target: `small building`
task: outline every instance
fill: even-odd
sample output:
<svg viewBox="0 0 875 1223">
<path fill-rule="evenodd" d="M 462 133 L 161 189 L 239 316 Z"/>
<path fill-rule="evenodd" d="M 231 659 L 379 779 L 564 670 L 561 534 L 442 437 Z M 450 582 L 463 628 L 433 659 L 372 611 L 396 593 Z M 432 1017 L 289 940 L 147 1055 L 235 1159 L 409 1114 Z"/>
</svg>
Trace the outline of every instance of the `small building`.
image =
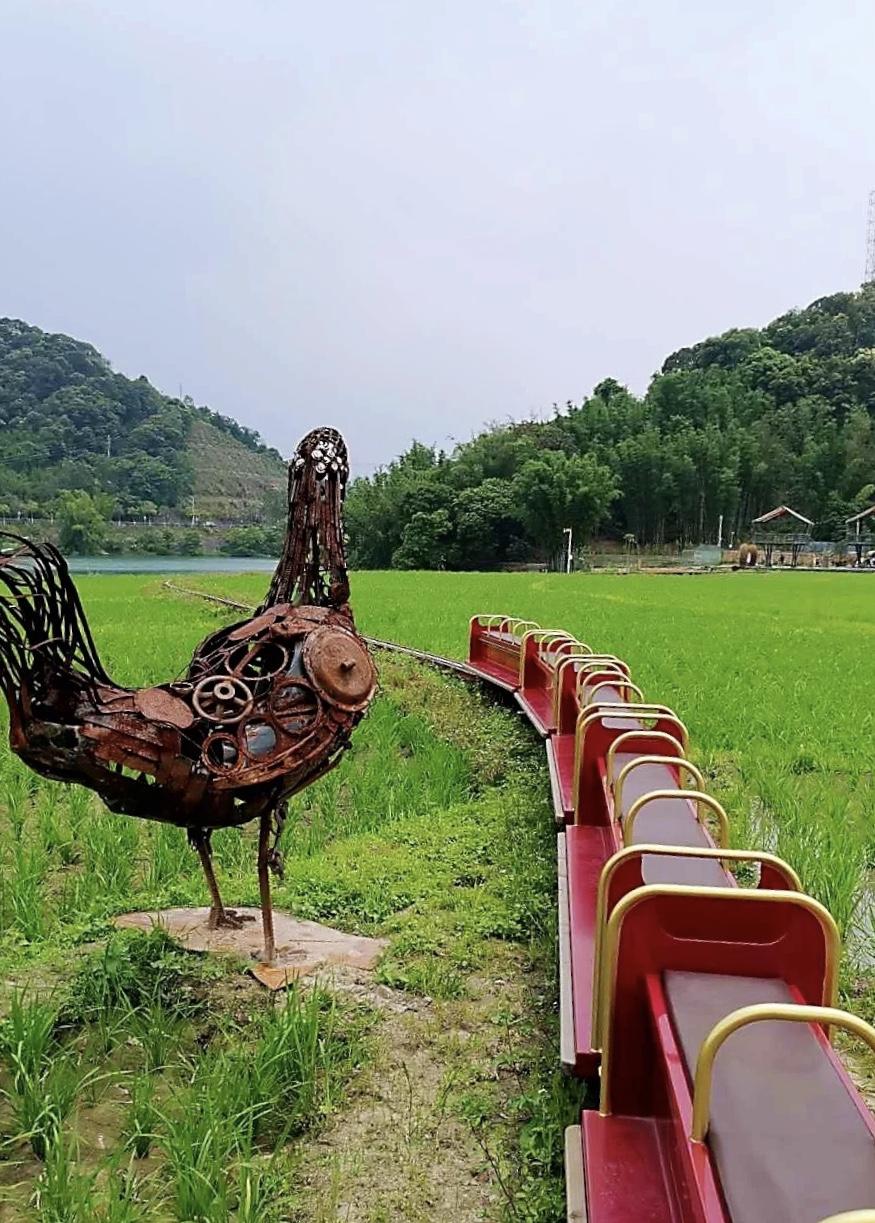
<svg viewBox="0 0 875 1223">
<path fill-rule="evenodd" d="M 811 541 L 813 521 L 789 507 L 782 505 L 752 520 L 752 539 L 755 544 L 763 549 L 766 567 L 771 567 L 773 551 L 777 545 L 783 557 L 789 552 L 791 567 L 796 568 L 799 554 Z"/>
<path fill-rule="evenodd" d="M 846 530 L 846 542 L 849 548 L 853 547 L 856 554 L 857 564 L 861 564 L 864 548 L 867 552 L 875 547 L 875 504 L 845 520 Z"/>
</svg>

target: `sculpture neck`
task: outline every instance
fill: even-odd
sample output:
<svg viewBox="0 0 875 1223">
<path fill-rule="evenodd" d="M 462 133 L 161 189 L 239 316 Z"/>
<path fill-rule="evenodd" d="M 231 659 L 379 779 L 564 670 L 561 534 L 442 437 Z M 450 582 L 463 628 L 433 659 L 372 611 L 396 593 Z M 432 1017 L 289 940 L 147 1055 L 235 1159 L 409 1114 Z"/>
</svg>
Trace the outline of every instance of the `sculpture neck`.
<svg viewBox="0 0 875 1223">
<path fill-rule="evenodd" d="M 350 597 L 343 534 L 343 504 L 347 474 L 345 448 L 339 435 L 332 430 L 317 430 L 302 442 L 289 468 L 289 513 L 283 551 L 266 598 L 263 608 L 282 603 L 340 608 L 345 608 Z M 335 454 L 343 461 L 335 462 Z"/>
</svg>

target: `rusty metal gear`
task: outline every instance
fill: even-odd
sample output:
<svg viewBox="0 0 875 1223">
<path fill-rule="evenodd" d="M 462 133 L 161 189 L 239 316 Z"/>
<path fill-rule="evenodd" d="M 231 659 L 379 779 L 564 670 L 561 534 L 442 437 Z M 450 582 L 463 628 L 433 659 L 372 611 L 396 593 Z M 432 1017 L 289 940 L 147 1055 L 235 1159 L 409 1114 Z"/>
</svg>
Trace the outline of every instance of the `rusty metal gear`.
<svg viewBox="0 0 875 1223">
<path fill-rule="evenodd" d="M 252 692 L 244 681 L 237 676 L 227 674 L 207 677 L 197 684 L 192 695 L 192 704 L 197 714 L 209 722 L 223 724 L 236 723 L 246 716 L 252 709 L 254 698 Z"/>
</svg>

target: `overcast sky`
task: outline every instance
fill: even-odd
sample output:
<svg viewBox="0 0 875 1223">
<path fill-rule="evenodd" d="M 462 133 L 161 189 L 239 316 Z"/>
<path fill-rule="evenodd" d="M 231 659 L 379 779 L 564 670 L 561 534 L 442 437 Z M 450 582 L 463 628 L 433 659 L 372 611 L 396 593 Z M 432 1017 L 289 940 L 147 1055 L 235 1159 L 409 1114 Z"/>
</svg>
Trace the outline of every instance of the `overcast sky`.
<svg viewBox="0 0 875 1223">
<path fill-rule="evenodd" d="M 448 447 L 490 420 L 549 412 L 552 402 L 579 398 L 608 374 L 641 391 L 669 351 L 734 325 L 754 325 L 863 279 L 866 196 L 875 185 L 875 7 L 860 0 L 351 0 L 0 0 L 0 312 L 91 341 L 121 370 L 239 418 L 287 454 L 305 428 L 331 422 L 346 432 L 359 473 L 395 455 L 414 437 Z"/>
</svg>

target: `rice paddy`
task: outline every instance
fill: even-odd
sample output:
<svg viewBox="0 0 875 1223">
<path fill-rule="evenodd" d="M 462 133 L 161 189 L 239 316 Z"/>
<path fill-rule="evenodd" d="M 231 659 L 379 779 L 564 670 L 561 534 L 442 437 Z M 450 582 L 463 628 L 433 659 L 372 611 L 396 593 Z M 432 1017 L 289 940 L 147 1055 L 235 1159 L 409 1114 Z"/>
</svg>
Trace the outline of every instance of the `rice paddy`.
<svg viewBox="0 0 875 1223">
<path fill-rule="evenodd" d="M 798 869 L 808 890 L 831 907 L 855 962 L 867 960 L 869 873 L 875 861 L 875 787 L 870 752 L 875 722 L 871 649 L 875 639 L 875 586 L 858 574 L 756 572 L 702 576 L 361 573 L 354 593 L 363 631 L 455 657 L 464 657 L 468 617 L 478 611 L 510 610 L 547 626 L 567 628 L 589 644 L 625 657 L 645 695 L 674 707 L 690 729 L 692 758 L 706 771 L 711 789 L 729 811 L 735 844 L 775 848 Z M 234 578 L 222 581 L 222 588 L 243 599 L 255 596 L 258 580 Z"/>
<path fill-rule="evenodd" d="M 328 1221 L 516 1219 L 544 1223 L 562 1218 L 561 1133 L 580 1105 L 578 1089 L 556 1073 L 553 835 L 542 752 L 513 715 L 413 663 L 381 660 L 382 691 L 342 766 L 295 801 L 284 836 L 287 874 L 275 892 L 278 907 L 355 932 L 385 936 L 389 945 L 372 981 L 327 978 L 272 1000 L 248 979 L 243 964 L 185 954 L 162 936 L 114 932 L 111 916 L 130 909 L 204 903 L 204 883 L 181 830 L 110 815 L 85 791 L 41 781 L 0 749 L 0 1221 Z M 690 728 L 692 755 L 729 813 L 736 844 L 771 846 L 797 868 L 807 889 L 830 906 L 846 938 L 842 1001 L 872 1019 L 869 882 L 874 857 L 870 646 L 875 638 L 875 588 L 864 575 L 758 574 L 685 577 L 367 573 L 354 576 L 354 604 L 363 632 L 462 657 L 470 614 L 503 609 L 571 630 L 592 645 L 624 656 L 647 696 L 673 705 Z M 171 596 L 156 579 L 96 576 L 79 584 L 107 670 L 122 683 L 151 684 L 179 673 L 197 641 L 226 615 L 212 606 Z M 257 904 L 253 835 L 229 830 L 216 837 L 217 866 L 228 903 Z M 196 579 L 200 587 L 255 603 L 263 591 L 264 576 Z"/>
</svg>

